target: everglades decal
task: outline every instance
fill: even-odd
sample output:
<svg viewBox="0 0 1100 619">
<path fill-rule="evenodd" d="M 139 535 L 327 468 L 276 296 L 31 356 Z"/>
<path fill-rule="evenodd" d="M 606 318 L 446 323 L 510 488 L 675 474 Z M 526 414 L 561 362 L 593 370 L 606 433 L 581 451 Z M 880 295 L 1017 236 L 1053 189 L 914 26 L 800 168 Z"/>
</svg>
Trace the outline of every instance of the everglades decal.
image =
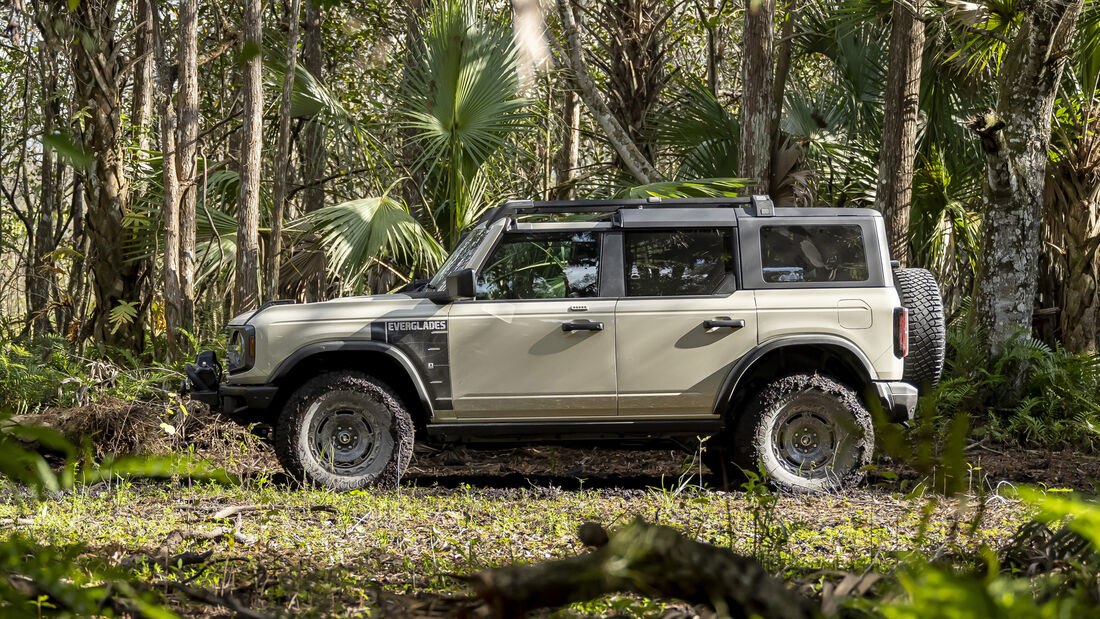
<svg viewBox="0 0 1100 619">
<path fill-rule="evenodd" d="M 399 349 L 411 358 L 428 384 L 434 408 L 446 410 L 452 409 L 448 343 L 448 320 L 430 319 L 432 320 L 392 320 L 371 322 L 371 339 L 388 343 Z"/>
</svg>

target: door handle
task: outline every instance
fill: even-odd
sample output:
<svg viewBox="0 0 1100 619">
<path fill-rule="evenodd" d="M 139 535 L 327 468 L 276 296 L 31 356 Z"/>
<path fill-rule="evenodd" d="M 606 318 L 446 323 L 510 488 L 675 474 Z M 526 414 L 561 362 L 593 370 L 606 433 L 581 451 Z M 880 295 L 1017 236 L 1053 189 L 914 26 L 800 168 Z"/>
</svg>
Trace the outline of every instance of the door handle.
<svg viewBox="0 0 1100 619">
<path fill-rule="evenodd" d="M 704 320 L 703 324 L 704 329 L 709 330 L 719 328 L 739 329 L 746 326 L 746 322 L 744 319 L 740 319 L 718 318 L 720 319 Z"/>
<path fill-rule="evenodd" d="M 605 325 L 601 322 L 577 321 L 572 322 L 566 322 L 562 323 L 561 328 L 563 332 L 584 331 L 602 331 Z"/>
</svg>

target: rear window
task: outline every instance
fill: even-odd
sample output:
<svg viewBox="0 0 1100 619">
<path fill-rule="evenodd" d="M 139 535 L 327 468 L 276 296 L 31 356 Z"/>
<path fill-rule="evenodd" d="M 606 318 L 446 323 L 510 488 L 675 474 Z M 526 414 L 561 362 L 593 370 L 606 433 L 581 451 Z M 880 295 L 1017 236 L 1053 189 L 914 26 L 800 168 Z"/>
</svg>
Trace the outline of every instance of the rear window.
<svg viewBox="0 0 1100 619">
<path fill-rule="evenodd" d="M 862 282 L 870 279 L 861 227 L 857 225 L 774 225 L 761 227 L 761 259 L 764 281 L 771 283 L 804 282 Z"/>
</svg>

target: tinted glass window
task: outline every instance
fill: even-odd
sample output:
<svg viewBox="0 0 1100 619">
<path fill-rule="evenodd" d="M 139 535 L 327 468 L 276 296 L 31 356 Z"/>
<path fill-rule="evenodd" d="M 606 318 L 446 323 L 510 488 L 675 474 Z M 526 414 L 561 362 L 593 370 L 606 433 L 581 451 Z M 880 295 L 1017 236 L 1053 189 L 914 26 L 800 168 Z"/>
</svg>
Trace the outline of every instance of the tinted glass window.
<svg viewBox="0 0 1100 619">
<path fill-rule="evenodd" d="M 599 248 L 598 235 L 587 232 L 552 234 L 507 234 L 502 241 L 493 251 L 478 278 L 477 295 L 479 299 L 544 299 L 594 297 L 598 295 L 598 266 Z"/>
<path fill-rule="evenodd" d="M 627 296 L 709 295 L 719 292 L 732 292 L 735 285 L 732 249 L 732 229 L 701 229 L 693 230 L 642 232 L 629 232 L 625 234 L 625 280 Z"/>
<path fill-rule="evenodd" d="M 857 225 L 821 225 L 817 226 L 765 226 L 761 228 L 761 254 L 764 282 L 853 282 L 868 280 L 868 270 L 861 228 Z"/>
</svg>

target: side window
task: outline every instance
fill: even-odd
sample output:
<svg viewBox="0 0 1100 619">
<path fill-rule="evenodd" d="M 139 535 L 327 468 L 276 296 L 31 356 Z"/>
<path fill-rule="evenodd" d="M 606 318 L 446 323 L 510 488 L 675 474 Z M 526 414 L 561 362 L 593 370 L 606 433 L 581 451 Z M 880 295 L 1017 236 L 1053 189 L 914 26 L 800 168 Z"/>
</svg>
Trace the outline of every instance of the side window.
<svg viewBox="0 0 1100 619">
<path fill-rule="evenodd" d="M 783 226 L 762 226 L 760 241 L 764 282 L 859 282 L 868 280 L 869 276 L 861 226 L 853 225 Z"/>
<path fill-rule="evenodd" d="M 546 234 L 506 234 L 500 244 L 493 250 L 479 275 L 477 285 L 477 298 L 490 300 L 503 299 L 547 299 L 593 297 L 598 296 L 599 236 L 589 232 Z"/>
<path fill-rule="evenodd" d="M 627 296 L 654 296 L 705 295 L 733 291 L 736 282 L 734 272 L 732 229 L 719 229 L 715 228 L 666 231 L 628 232 L 624 234 L 625 254 L 625 283 Z"/>
</svg>

